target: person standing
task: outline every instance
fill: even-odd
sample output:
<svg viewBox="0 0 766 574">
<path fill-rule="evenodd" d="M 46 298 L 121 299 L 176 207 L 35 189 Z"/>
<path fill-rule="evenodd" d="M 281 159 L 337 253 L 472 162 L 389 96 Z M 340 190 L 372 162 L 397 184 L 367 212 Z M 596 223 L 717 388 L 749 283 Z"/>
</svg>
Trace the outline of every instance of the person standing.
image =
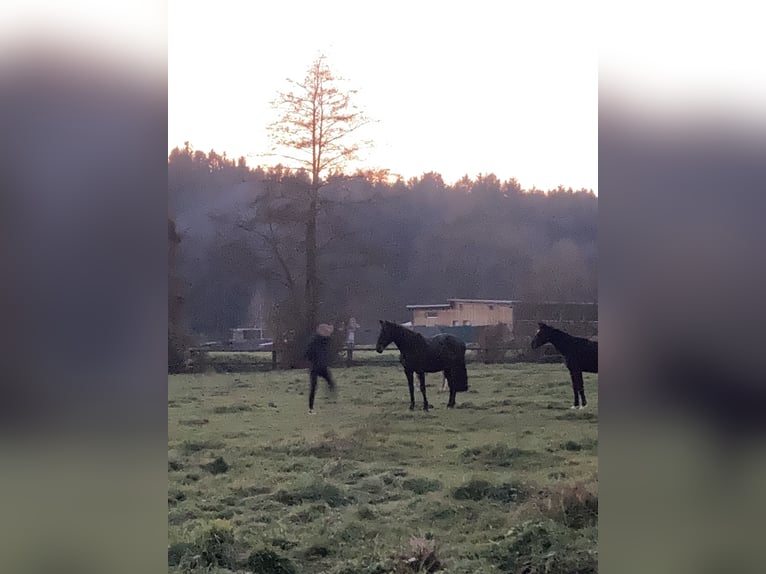
<svg viewBox="0 0 766 574">
<path fill-rule="evenodd" d="M 331 336 L 333 332 L 333 326 L 329 324 L 320 324 L 308 345 L 304 356 L 310 363 L 310 369 L 309 373 L 310 379 L 309 408 L 309 414 L 315 414 L 314 407 L 315 395 L 318 377 L 321 377 L 325 379 L 331 392 L 335 392 L 335 383 L 329 370 L 329 366 L 331 350 Z"/>
<path fill-rule="evenodd" d="M 354 317 L 351 317 L 348 324 L 347 333 L 346 344 L 347 348 L 353 349 L 355 342 L 355 332 L 360 326 Z"/>
</svg>

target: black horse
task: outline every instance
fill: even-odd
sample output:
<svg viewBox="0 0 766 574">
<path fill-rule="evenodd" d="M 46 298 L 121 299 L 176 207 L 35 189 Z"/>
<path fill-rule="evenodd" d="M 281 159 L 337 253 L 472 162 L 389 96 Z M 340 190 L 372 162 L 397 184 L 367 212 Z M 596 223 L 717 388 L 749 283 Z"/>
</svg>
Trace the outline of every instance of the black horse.
<svg viewBox="0 0 766 574">
<path fill-rule="evenodd" d="M 598 343 L 587 339 L 573 336 L 543 323 L 538 323 L 539 328 L 531 343 L 531 348 L 537 348 L 546 343 L 551 343 L 564 357 L 566 365 L 570 372 L 574 396 L 574 404 L 572 408 L 584 408 L 587 404 L 584 389 L 582 372 L 598 373 Z"/>
<path fill-rule="evenodd" d="M 428 410 L 430 406 L 427 400 L 425 385 L 425 373 L 429 373 L 443 371 L 450 389 L 450 396 L 447 406 L 451 408 L 455 406 L 455 396 L 457 392 L 467 391 L 468 382 L 465 358 L 466 346 L 464 342 L 455 336 L 447 334 L 439 334 L 429 338 L 395 323 L 381 320 L 381 328 L 376 347 L 377 353 L 382 353 L 386 346 L 393 342 L 401 353 L 400 360 L 407 378 L 411 400 L 410 409 L 414 409 L 415 403 L 413 373 L 417 373 L 423 398 L 423 409 Z"/>
</svg>

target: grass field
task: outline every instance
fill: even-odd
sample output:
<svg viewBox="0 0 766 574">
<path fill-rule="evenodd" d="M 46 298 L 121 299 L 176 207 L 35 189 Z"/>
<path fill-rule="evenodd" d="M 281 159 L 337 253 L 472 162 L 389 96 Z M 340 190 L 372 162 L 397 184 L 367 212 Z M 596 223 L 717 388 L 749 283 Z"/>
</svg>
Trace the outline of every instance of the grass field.
<svg viewBox="0 0 766 574">
<path fill-rule="evenodd" d="M 308 374 L 302 370 L 244 374 L 177 375 L 169 378 L 168 432 L 170 572 L 221 572 L 371 574 L 414 572 L 476 573 L 480 572 L 583 573 L 597 572 L 597 407 L 597 376 L 584 375 L 589 407 L 582 411 L 570 411 L 572 396 L 568 373 L 563 365 L 516 364 L 494 365 L 469 365 L 470 391 L 458 394 L 457 409 L 446 409 L 447 393 L 437 392 L 442 379 L 430 374 L 428 392 L 433 411 L 408 411 L 409 397 L 402 368 L 384 365 L 333 369 L 340 389 L 333 398 L 320 379 L 315 416 L 307 415 Z M 418 408 L 423 401 L 416 389 Z"/>
</svg>

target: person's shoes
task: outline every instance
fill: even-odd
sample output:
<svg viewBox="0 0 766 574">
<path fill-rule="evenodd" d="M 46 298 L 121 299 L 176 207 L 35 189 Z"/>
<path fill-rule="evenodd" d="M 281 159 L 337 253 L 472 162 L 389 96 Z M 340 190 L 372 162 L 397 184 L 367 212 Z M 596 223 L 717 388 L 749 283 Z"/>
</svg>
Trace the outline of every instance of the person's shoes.
<svg viewBox="0 0 766 574">
<path fill-rule="evenodd" d="M 309 410 L 308 414 L 311 415 L 315 415 L 316 413 L 314 409 L 309 409 Z"/>
</svg>

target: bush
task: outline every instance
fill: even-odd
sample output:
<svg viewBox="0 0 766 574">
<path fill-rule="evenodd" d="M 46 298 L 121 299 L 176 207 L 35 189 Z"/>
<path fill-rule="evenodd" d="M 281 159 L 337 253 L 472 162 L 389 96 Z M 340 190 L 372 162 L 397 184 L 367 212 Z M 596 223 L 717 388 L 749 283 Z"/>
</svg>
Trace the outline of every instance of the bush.
<svg viewBox="0 0 766 574">
<path fill-rule="evenodd" d="M 520 502 L 526 499 L 528 494 L 526 488 L 520 484 L 508 483 L 503 483 L 499 485 L 495 485 L 486 480 L 474 479 L 463 485 L 454 489 L 452 496 L 457 500 L 469 500 L 478 501 L 484 499 L 496 500 L 502 502 Z"/>
<path fill-rule="evenodd" d="M 480 329 L 478 340 L 480 349 L 478 353 L 478 358 L 485 363 L 496 363 L 501 362 L 504 358 L 506 350 L 509 345 L 511 337 L 511 332 L 508 325 L 501 323 L 496 325 L 486 326 Z"/>
<path fill-rule="evenodd" d="M 584 439 L 579 442 L 570 440 L 565 442 L 560 445 L 561 449 L 570 451 L 593 450 L 597 449 L 598 441 L 593 439 Z"/>
<path fill-rule="evenodd" d="M 244 564 L 249 571 L 259 574 L 296 574 L 297 570 L 294 564 L 288 559 L 269 549 L 263 549 L 252 552 Z"/>
<path fill-rule="evenodd" d="M 218 414 L 225 414 L 252 411 L 252 407 L 248 405 L 244 404 L 238 404 L 234 405 L 217 406 L 213 408 L 213 413 Z"/>
<path fill-rule="evenodd" d="M 310 560 L 314 560 L 327 557 L 332 554 L 331 549 L 327 546 L 323 544 L 313 544 L 303 551 L 303 555 L 305 559 Z"/>
<path fill-rule="evenodd" d="M 440 481 L 426 478 L 411 478 L 403 480 L 402 487 L 407 490 L 411 490 L 417 494 L 426 494 L 426 493 L 440 490 L 442 486 Z"/>
<path fill-rule="evenodd" d="M 186 455 L 188 455 L 205 450 L 213 450 L 223 448 L 224 444 L 219 441 L 190 441 L 186 440 L 180 446 L 180 450 Z"/>
<path fill-rule="evenodd" d="M 192 373 L 206 373 L 210 368 L 210 358 L 208 353 L 203 351 L 195 351 L 190 353 L 185 365 L 185 370 Z"/>
<path fill-rule="evenodd" d="M 229 466 L 223 458 L 219 456 L 213 461 L 209 463 L 199 466 L 212 474 L 219 474 L 227 472 L 229 468 Z"/>
<path fill-rule="evenodd" d="M 577 531 L 551 521 L 524 523 L 510 532 L 500 544 L 489 551 L 489 557 L 502 572 L 523 572 L 527 574 L 596 574 L 598 570 L 595 536 L 584 536 Z"/>
<path fill-rule="evenodd" d="M 343 493 L 340 488 L 330 483 L 320 481 L 316 481 L 304 487 L 298 488 L 291 491 L 281 490 L 274 495 L 274 499 L 282 504 L 291 505 L 296 505 L 308 502 L 322 501 L 331 507 L 338 507 L 348 504 L 353 501 Z"/>
<path fill-rule="evenodd" d="M 332 571 L 333 574 L 390 574 L 392 568 L 388 561 L 370 561 L 370 559 L 366 559 L 362 560 L 353 560 L 346 562 L 338 567 L 337 569 Z"/>
<path fill-rule="evenodd" d="M 525 450 L 514 447 L 510 447 L 502 443 L 498 443 L 465 449 L 460 455 L 466 463 L 473 462 L 480 462 L 486 465 L 503 467 L 512 466 L 523 462 L 526 467 L 532 464 L 541 463 L 544 458 L 543 454 L 533 451 Z"/>
<path fill-rule="evenodd" d="M 195 553 L 186 564 L 187 571 L 201 566 L 206 568 L 219 566 L 233 570 L 237 568 L 237 551 L 235 539 L 232 527 L 227 520 L 214 520 L 200 530 L 195 539 L 193 545 Z"/>
<path fill-rule="evenodd" d="M 196 548 L 194 544 L 182 542 L 180 543 L 173 543 L 168 546 L 168 566 L 179 566 L 183 561 L 196 553 Z"/>
<path fill-rule="evenodd" d="M 581 484 L 573 484 L 545 491 L 537 505 L 541 513 L 553 520 L 573 529 L 580 529 L 598 525 L 598 497 L 587 489 Z"/>
<path fill-rule="evenodd" d="M 441 568 L 442 564 L 436 553 L 436 545 L 434 541 L 421 537 L 413 537 L 409 540 L 409 547 L 400 558 L 398 572 L 406 572 L 431 573 L 435 572 Z"/>
</svg>

